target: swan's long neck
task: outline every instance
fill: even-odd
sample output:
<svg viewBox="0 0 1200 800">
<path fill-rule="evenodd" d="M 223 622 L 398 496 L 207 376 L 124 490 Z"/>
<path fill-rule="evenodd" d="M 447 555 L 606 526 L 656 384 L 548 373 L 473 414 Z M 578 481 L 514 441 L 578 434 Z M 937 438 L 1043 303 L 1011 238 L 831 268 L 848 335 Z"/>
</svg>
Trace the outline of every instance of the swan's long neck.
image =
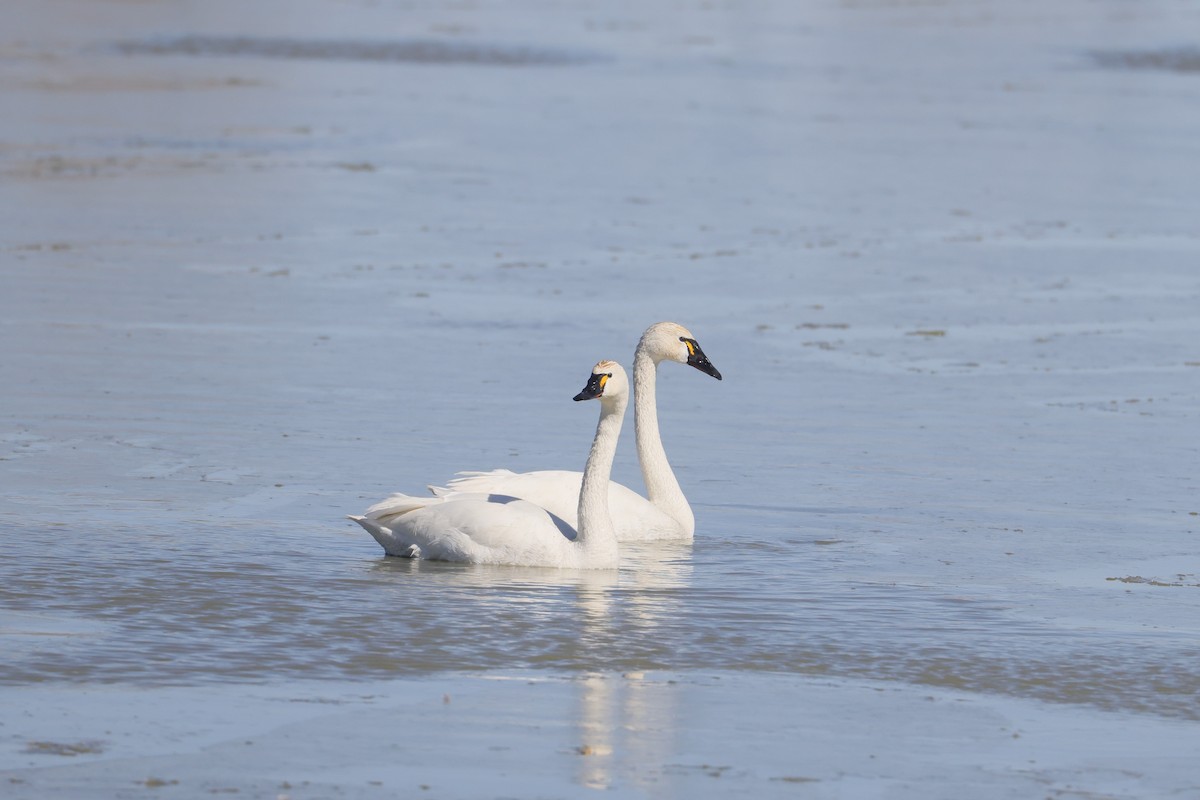
<svg viewBox="0 0 1200 800">
<path fill-rule="evenodd" d="M 693 535 L 695 526 L 694 515 L 668 461 L 662 444 L 657 416 L 656 393 L 657 363 L 640 345 L 634 357 L 635 425 L 637 451 L 648 498 L 651 503 L 678 522 L 687 535 Z"/>
<path fill-rule="evenodd" d="M 611 401 L 601 400 L 601 414 L 583 474 L 578 506 L 578 520 L 579 526 L 576 542 L 590 550 L 610 550 L 615 553 L 617 546 L 616 534 L 609 511 L 609 484 L 613 462 L 627 404 L 627 397 L 623 395 Z"/>
</svg>

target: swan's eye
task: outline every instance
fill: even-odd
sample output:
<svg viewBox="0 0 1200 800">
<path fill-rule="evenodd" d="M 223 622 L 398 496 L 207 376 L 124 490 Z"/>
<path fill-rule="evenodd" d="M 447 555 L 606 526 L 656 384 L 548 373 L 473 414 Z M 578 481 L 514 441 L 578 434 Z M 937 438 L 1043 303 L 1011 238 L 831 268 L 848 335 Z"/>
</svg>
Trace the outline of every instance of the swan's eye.
<svg viewBox="0 0 1200 800">
<path fill-rule="evenodd" d="M 688 339 L 684 337 L 680 337 L 680 341 L 684 343 L 687 348 L 689 353 L 689 357 L 694 357 L 696 353 L 695 344 L 693 340 Z"/>
</svg>

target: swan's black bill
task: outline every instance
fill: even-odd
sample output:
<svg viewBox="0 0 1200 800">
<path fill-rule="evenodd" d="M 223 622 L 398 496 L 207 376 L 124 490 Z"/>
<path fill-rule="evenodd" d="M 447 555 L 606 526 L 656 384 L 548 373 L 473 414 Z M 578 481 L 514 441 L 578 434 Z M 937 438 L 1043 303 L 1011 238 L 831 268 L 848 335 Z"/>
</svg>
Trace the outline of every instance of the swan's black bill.
<svg viewBox="0 0 1200 800">
<path fill-rule="evenodd" d="M 679 338 L 688 348 L 689 356 L 687 360 L 687 364 L 719 380 L 722 380 L 722 375 L 711 363 L 698 344 L 695 340 L 684 337 Z"/>
<path fill-rule="evenodd" d="M 612 377 L 611 373 L 592 374 L 583 390 L 573 398 L 576 401 L 580 401 L 598 398 L 602 396 L 605 384 Z"/>
</svg>

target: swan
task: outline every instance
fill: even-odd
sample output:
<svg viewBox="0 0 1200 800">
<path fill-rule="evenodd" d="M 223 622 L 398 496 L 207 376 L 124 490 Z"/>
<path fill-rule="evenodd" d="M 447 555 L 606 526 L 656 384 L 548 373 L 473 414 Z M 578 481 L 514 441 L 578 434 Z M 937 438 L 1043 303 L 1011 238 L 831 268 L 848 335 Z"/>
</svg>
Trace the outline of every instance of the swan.
<svg viewBox="0 0 1200 800">
<path fill-rule="evenodd" d="M 485 564 L 604 569 L 615 569 L 618 564 L 618 543 L 608 507 L 607 486 L 628 400 L 629 384 L 624 369 L 614 361 L 601 361 L 594 367 L 586 386 L 573 400 L 599 399 L 602 408 L 577 499 L 577 526 L 567 526 L 547 510 L 526 500 L 494 493 L 452 492 L 432 497 L 414 497 L 398 494 L 368 509 L 364 516 L 350 516 L 370 533 L 388 554 L 437 560 Z"/>
<path fill-rule="evenodd" d="M 660 436 L 656 404 L 656 381 L 658 364 L 666 360 L 689 365 L 719 380 L 723 377 L 710 362 L 690 331 L 675 322 L 658 322 L 643 333 L 635 351 L 633 363 L 634 408 L 637 452 L 647 493 L 645 497 L 619 483 L 611 482 L 609 488 L 609 506 L 619 541 L 672 540 L 692 540 L 695 528 L 694 515 L 667 459 Z M 574 508 L 580 492 L 582 474 L 571 471 L 539 471 L 520 473 L 501 469 L 487 472 L 461 472 L 444 487 L 430 486 L 431 493 L 439 496 L 457 492 L 495 493 L 527 500 L 553 513 L 573 527 L 576 523 Z"/>
</svg>

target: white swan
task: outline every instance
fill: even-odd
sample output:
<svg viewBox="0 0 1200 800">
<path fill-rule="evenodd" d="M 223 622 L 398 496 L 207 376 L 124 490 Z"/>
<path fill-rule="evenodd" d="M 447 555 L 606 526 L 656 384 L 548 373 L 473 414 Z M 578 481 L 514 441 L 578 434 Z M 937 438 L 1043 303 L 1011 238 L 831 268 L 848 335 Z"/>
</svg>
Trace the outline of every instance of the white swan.
<svg viewBox="0 0 1200 800">
<path fill-rule="evenodd" d="M 648 498 L 618 483 L 610 482 L 609 506 L 619 541 L 660 540 L 692 540 L 695 527 L 694 515 L 667 459 L 660 436 L 656 404 L 656 382 L 658 363 L 672 361 L 689 365 L 719 380 L 722 376 L 705 355 L 693 335 L 681 325 L 671 322 L 661 322 L 650 326 L 643 334 L 634 353 L 633 375 L 637 451 Z M 434 494 L 440 496 L 455 492 L 495 493 L 527 500 L 551 512 L 573 527 L 576 523 L 575 504 L 580 492 L 582 474 L 574 471 L 539 471 L 519 473 L 502 469 L 488 472 L 462 472 L 445 487 L 429 487 Z"/>
<path fill-rule="evenodd" d="M 365 516 L 351 516 L 390 554 L 429 559 L 484 564 L 610 569 L 618 566 L 618 545 L 608 507 L 607 486 L 628 399 L 629 385 L 625 371 L 617 362 L 603 361 L 594 366 L 589 382 L 574 400 L 601 399 L 600 417 L 577 497 L 577 526 L 568 527 L 545 509 L 527 501 L 494 493 L 453 493 L 423 498 L 396 494 L 366 511 Z"/>
</svg>

